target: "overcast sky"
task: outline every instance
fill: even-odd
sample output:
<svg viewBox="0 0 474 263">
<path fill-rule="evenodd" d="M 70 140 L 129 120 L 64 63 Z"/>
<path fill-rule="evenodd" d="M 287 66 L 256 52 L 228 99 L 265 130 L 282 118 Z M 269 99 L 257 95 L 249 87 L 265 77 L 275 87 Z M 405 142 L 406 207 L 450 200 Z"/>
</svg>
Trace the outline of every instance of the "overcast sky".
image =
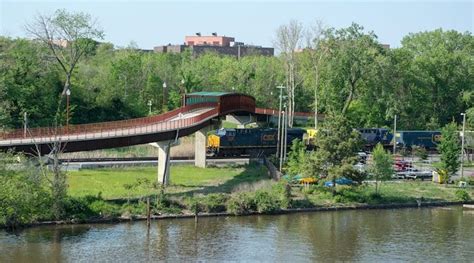
<svg viewBox="0 0 474 263">
<path fill-rule="evenodd" d="M 106 35 L 105 40 L 119 46 L 127 46 L 132 40 L 141 48 L 150 49 L 154 46 L 172 43 L 183 43 L 185 35 L 191 35 L 197 32 L 207 35 L 216 32 L 221 35 L 233 36 L 238 41 L 256 45 L 271 46 L 278 26 L 294 18 L 307 25 L 318 18 L 328 25 L 336 28 L 348 26 L 354 21 L 375 32 L 381 42 L 395 47 L 399 46 L 402 38 L 409 33 L 430 30 L 439 28 L 473 32 L 474 24 L 474 1 L 390 1 L 309 1 L 238 1 L 106 1 L 102 0 L 90 1 L 21 1 L 0 0 L 0 34 L 12 37 L 25 37 L 24 24 L 29 21 L 38 13 L 51 13 L 60 8 L 64 8 L 70 11 L 81 11 L 86 12 L 97 18 Z"/>
</svg>

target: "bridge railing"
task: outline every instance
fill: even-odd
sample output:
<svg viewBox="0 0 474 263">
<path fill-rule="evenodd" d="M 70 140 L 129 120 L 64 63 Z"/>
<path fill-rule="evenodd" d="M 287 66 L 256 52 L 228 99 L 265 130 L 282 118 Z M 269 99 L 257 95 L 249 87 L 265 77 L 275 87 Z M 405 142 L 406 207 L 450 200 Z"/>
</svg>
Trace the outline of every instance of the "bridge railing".
<svg viewBox="0 0 474 263">
<path fill-rule="evenodd" d="M 255 108 L 255 112 L 256 114 L 273 115 L 278 115 L 279 111 L 278 110 L 262 108 Z M 305 117 L 314 117 L 314 112 L 294 112 L 294 116 Z M 322 113 L 318 114 L 319 118 L 324 118 L 324 114 L 320 114 Z"/>
<path fill-rule="evenodd" d="M 17 139 L 36 137 L 45 137 L 80 134 L 118 130 L 123 129 L 127 129 L 149 125 L 155 123 L 164 122 L 174 117 L 179 116 L 180 113 L 184 113 L 201 108 L 209 108 L 216 107 L 218 103 L 200 103 L 183 107 L 158 115 L 148 117 L 138 118 L 127 120 L 85 124 L 75 125 L 69 125 L 68 127 L 62 126 L 57 128 L 49 127 L 31 128 L 25 133 L 24 129 L 18 129 L 8 132 L 0 132 L 0 140 Z"/>
<path fill-rule="evenodd" d="M 118 129 L 109 129 L 99 130 L 92 132 L 88 131 L 83 133 L 57 135 L 21 138 L 18 139 L 10 139 L 8 144 L 13 144 L 13 140 L 15 140 L 16 144 L 28 143 L 41 144 L 48 143 L 59 140 L 63 142 L 107 138 L 155 133 L 169 131 L 173 131 L 190 127 L 198 124 L 211 118 L 219 115 L 217 108 L 214 108 L 195 116 L 188 118 L 181 118 L 174 120 L 158 122 L 151 124 Z"/>
</svg>

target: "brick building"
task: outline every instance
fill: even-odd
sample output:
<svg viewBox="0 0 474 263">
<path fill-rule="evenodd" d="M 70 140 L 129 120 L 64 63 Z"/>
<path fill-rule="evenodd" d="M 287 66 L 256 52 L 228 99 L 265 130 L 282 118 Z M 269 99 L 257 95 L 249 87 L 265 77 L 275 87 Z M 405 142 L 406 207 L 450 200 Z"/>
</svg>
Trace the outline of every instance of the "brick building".
<svg viewBox="0 0 474 263">
<path fill-rule="evenodd" d="M 257 46 L 246 45 L 241 42 L 235 42 L 235 37 L 219 36 L 215 33 L 210 36 L 202 36 L 198 33 L 194 36 L 185 36 L 185 43 L 181 45 L 174 45 L 158 46 L 154 47 L 154 51 L 160 53 L 180 53 L 189 48 L 194 57 L 208 52 L 214 52 L 219 54 L 230 55 L 239 58 L 244 56 L 253 55 L 274 56 L 274 48 Z"/>
</svg>

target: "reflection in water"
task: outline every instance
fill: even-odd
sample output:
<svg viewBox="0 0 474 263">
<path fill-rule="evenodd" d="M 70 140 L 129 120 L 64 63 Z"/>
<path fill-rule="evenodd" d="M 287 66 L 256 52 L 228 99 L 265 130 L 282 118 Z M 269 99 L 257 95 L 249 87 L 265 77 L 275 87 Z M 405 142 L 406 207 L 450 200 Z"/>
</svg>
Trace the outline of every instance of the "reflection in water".
<svg viewBox="0 0 474 263">
<path fill-rule="evenodd" d="M 0 262 L 117 261 L 147 262 L 160 260 L 175 261 L 203 260 L 230 261 L 325 261 L 329 260 L 346 261 L 426 261 L 471 261 L 474 256 L 474 214 L 464 211 L 459 207 L 447 208 L 323 212 L 282 215 L 202 218 L 196 223 L 194 219 L 181 219 L 154 221 L 148 231 L 146 222 L 125 223 L 114 225 L 96 225 L 52 226 L 31 228 L 18 233 L 10 233 L 0 232 Z"/>
</svg>

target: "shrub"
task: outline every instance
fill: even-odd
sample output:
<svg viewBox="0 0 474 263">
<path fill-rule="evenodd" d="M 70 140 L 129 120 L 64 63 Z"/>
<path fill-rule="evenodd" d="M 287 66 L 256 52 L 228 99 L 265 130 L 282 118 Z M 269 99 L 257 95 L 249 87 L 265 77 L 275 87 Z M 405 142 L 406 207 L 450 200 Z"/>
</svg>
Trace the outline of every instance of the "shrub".
<svg viewBox="0 0 474 263">
<path fill-rule="evenodd" d="M 284 209 L 289 208 L 291 205 L 291 187 L 288 182 L 282 181 L 278 183 L 273 185 L 272 187 L 272 191 L 278 198 L 280 203 L 280 207 Z"/>
<path fill-rule="evenodd" d="M 256 192 L 254 197 L 256 208 L 259 213 L 271 213 L 280 209 L 280 203 L 277 197 L 268 192 L 263 190 L 260 190 Z"/>
<path fill-rule="evenodd" d="M 256 206 L 254 200 L 250 194 L 246 192 L 242 192 L 232 196 L 227 202 L 227 211 L 230 213 L 237 214 L 235 215 L 246 214 L 256 210 Z"/>
<path fill-rule="evenodd" d="M 52 201 L 51 194 L 45 188 L 44 184 L 29 177 L 26 173 L 18 173 L 11 171 L 7 171 L 0 169 L 0 225 L 14 228 L 16 226 L 33 222 L 44 219 L 50 219 L 52 216 L 51 207 Z"/>
<path fill-rule="evenodd" d="M 456 199 L 458 199 L 460 201 L 467 201 L 471 200 L 471 198 L 467 191 L 463 189 L 457 189 L 455 193 Z"/>
<path fill-rule="evenodd" d="M 226 210 L 226 202 L 228 198 L 225 194 L 219 194 L 215 193 L 217 194 L 210 194 L 205 196 L 200 200 L 201 202 L 201 206 L 203 211 L 208 213 L 223 212 Z"/>
<path fill-rule="evenodd" d="M 95 215 L 99 215 L 103 217 L 114 217 L 120 215 L 120 210 L 118 206 L 107 202 L 103 200 L 96 200 L 89 204 L 90 209 Z"/>
</svg>

